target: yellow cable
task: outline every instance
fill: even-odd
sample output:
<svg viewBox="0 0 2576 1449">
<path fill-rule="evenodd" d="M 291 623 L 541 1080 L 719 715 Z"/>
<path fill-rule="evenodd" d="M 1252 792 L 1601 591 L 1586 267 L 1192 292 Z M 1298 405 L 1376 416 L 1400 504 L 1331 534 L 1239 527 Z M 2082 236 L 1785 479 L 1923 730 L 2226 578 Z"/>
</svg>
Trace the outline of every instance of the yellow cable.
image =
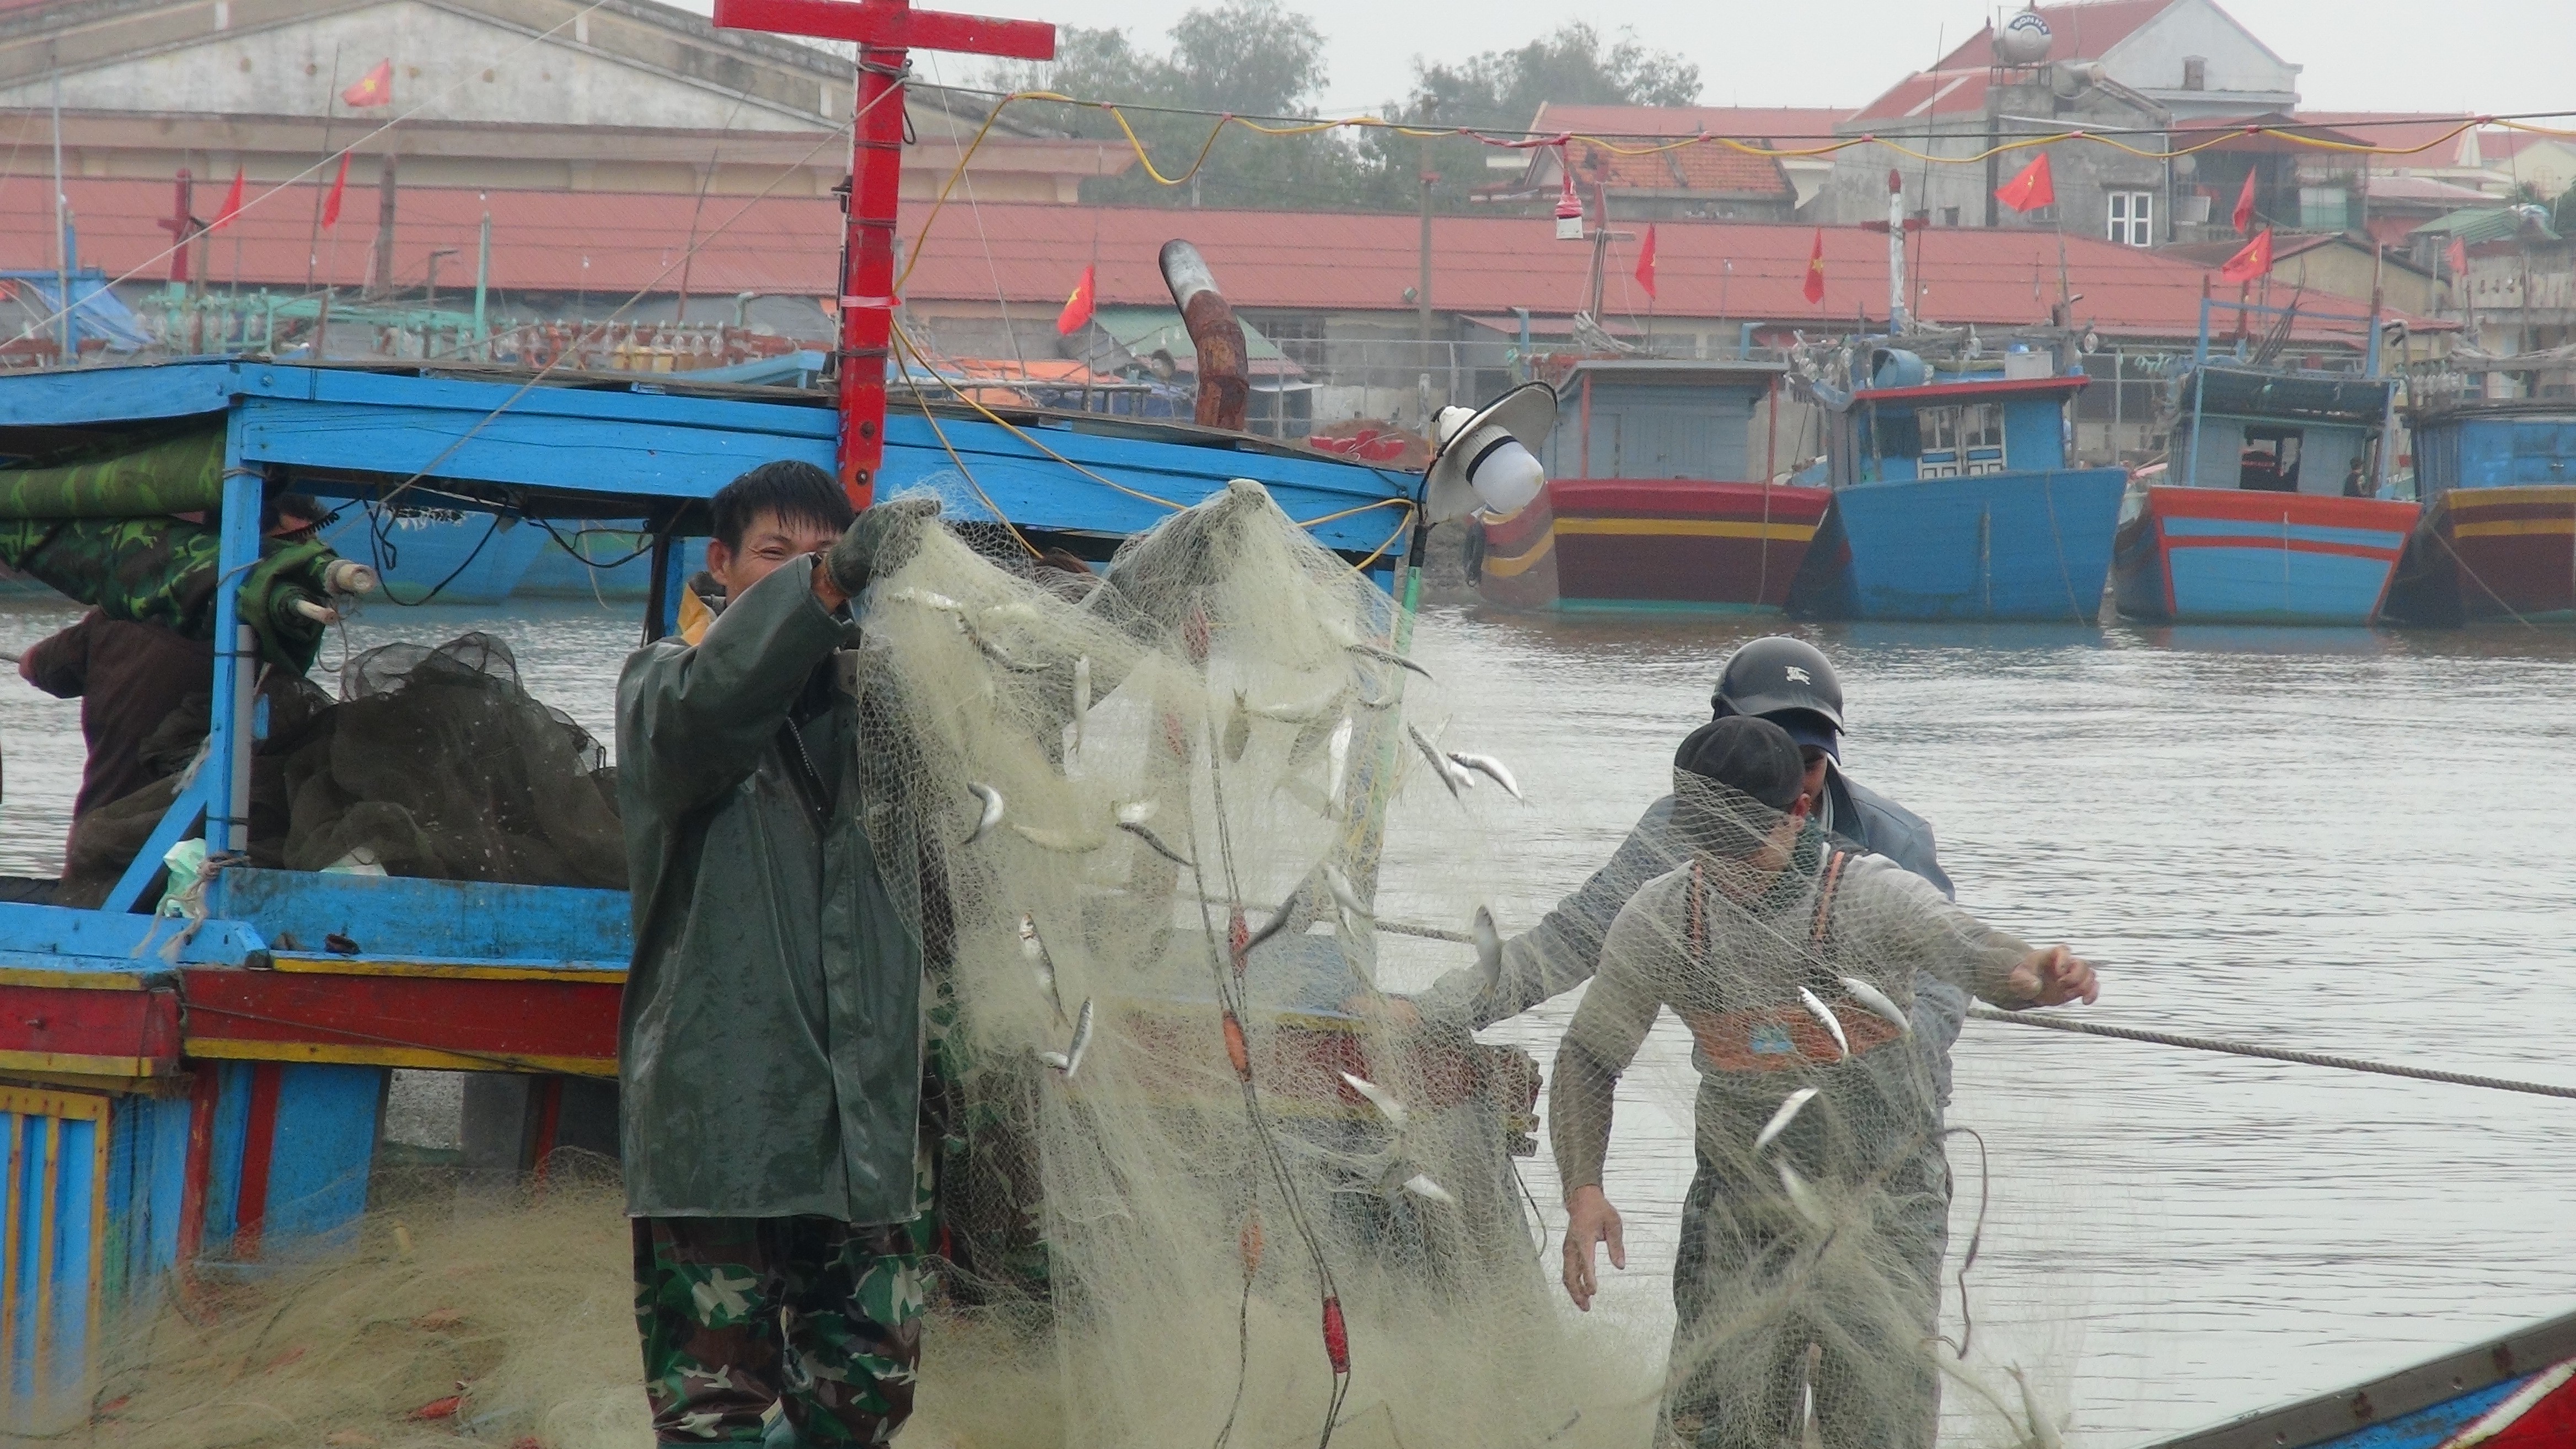
<svg viewBox="0 0 2576 1449">
<path fill-rule="evenodd" d="M 1038 550 L 980 486 L 962 456 L 947 437 L 919 386 L 915 384 L 911 389 L 927 423 L 971 490 L 1017 543 L 1034 559 L 1043 555 Z M 896 328 L 899 344 L 928 372 L 929 364 L 908 336 Z"/>
</svg>

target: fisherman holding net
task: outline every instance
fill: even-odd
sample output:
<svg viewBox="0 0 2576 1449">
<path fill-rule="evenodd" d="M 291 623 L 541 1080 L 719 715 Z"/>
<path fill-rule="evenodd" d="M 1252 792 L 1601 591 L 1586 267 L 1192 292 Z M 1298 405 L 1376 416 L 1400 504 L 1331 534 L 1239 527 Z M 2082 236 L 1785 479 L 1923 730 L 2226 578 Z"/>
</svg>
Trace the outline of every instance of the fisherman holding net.
<svg viewBox="0 0 2576 1449">
<path fill-rule="evenodd" d="M 1571 1299 L 1587 1312 L 1597 1291 L 1596 1247 L 1624 1267 L 1621 1217 L 1602 1190 L 1614 1088 L 1662 1008 L 1671 1007 L 1694 1036 L 1696 1173 L 1686 1200 L 1674 1285 L 1677 1316 L 1665 1413 L 1679 1442 L 1708 1449 L 1771 1449 L 1786 1439 L 1850 1449 L 1931 1446 L 1939 1403 L 1931 1345 L 1937 1327 L 1944 1191 L 1932 1054 L 1915 1034 L 1908 1009 L 1919 971 L 2010 1009 L 2096 999 L 2094 970 L 2062 947 L 2035 949 L 1951 906 L 1934 886 L 1882 857 L 1843 850 L 1809 818 L 1799 747 L 1774 723 L 1732 715 L 1697 729 L 1676 753 L 1674 830 L 1690 849 L 1686 865 L 1643 886 L 1619 913 L 1558 1056 L 1547 1115 L 1569 1215 L 1562 1276 Z"/>
<path fill-rule="evenodd" d="M 631 656 L 618 689 L 619 790 L 631 872 L 636 943 L 621 1025 L 622 1144 L 648 1396 L 659 1443 L 760 1443 L 773 1403 L 801 1443 L 885 1443 L 910 1415 L 921 1330 L 923 951 L 919 932 L 895 906 L 867 833 L 857 700 L 834 684 L 833 656 L 858 642 L 846 605 L 916 548 L 936 505 L 905 499 L 857 518 L 828 474 L 801 462 L 756 468 L 716 494 L 709 564 L 725 603 L 697 640 L 665 639 Z"/>
</svg>

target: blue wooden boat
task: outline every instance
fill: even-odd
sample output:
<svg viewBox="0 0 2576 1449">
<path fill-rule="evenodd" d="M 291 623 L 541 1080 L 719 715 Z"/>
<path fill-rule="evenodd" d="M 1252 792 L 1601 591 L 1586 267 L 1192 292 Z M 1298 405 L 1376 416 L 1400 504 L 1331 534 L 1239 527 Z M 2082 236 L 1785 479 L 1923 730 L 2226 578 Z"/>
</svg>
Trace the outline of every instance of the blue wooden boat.
<svg viewBox="0 0 2576 1449">
<path fill-rule="evenodd" d="M 592 521 L 555 528 L 516 586 L 514 597 L 629 603 L 643 600 L 650 592 L 652 533 L 645 519 Z M 684 577 L 703 567 L 703 540 L 684 545 L 680 568 Z"/>
<path fill-rule="evenodd" d="M 2563 1449 L 2576 1442 L 2576 1314 L 2570 1314 L 2332 1393 L 2257 1413 L 2161 1443 L 2154 1449 Z"/>
<path fill-rule="evenodd" d="M 2161 622 L 2246 622 L 2361 626 L 2377 618 L 2419 508 L 2414 502 L 2378 497 L 2378 451 L 2392 404 L 2394 381 L 2379 374 L 2377 334 L 2367 314 L 2226 304 L 2232 310 L 2321 324 L 2356 323 L 2369 330 L 2357 372 L 2213 356 L 2209 335 L 2214 303 L 2204 299 L 2193 366 L 2174 381 L 2167 481 L 2134 489 L 2123 505 L 2114 565 L 2116 599 L 2123 616 Z"/>
<path fill-rule="evenodd" d="M 1790 611 L 1806 617 L 1847 619 L 2092 621 L 2100 608 L 2125 471 L 2118 468 L 2069 468 L 2066 461 L 2065 404 L 2087 382 L 2083 374 L 2057 374 L 2041 352 L 2017 353 L 1947 374 L 1901 348 L 1875 348 L 1854 392 L 1814 389 L 1829 410 L 1827 460 L 1834 501 L 1789 594 Z"/>
<path fill-rule="evenodd" d="M 258 724 L 246 651 L 217 651 L 211 738 L 203 762 L 99 910 L 27 903 L 46 883 L 19 882 L 0 919 L 0 1433 L 58 1432 L 88 1414 L 104 1324 L 158 1294 L 176 1271 L 229 1272 L 345 1239 L 367 1199 L 386 1072 L 398 1067 L 469 1071 L 514 1084 L 529 1103 L 520 1161 L 542 1160 L 587 1082 L 615 1077 L 618 1003 L 631 942 L 625 892 L 230 867 L 214 871 L 199 919 L 143 915 L 163 852 L 201 830 L 218 858 L 247 842 L 249 752 Z M 179 417 L 222 421 L 221 566 L 235 578 L 257 557 L 262 486 L 271 479 L 333 502 L 457 509 L 477 520 L 555 521 L 642 520 L 651 540 L 643 637 L 674 629 L 687 544 L 705 531 L 704 499 L 749 466 L 787 456 L 831 467 L 840 418 L 827 397 L 791 389 L 693 385 L 681 378 L 527 386 L 528 378 L 204 359 L 156 365 L 0 376 L 0 452 L 33 453 L 45 437 L 148 438 Z M 1094 417 L 934 410 L 889 418 L 883 488 L 936 490 L 955 520 L 1007 518 L 1036 543 L 1104 559 L 1123 538 L 1243 477 L 1259 481 L 1324 544 L 1383 581 L 1407 558 L 1418 479 L 1232 432 Z M 218 590 L 216 638 L 246 638 L 234 590 Z"/>
<path fill-rule="evenodd" d="M 402 603 L 492 604 L 508 598 L 550 542 L 544 531 L 513 516 L 472 512 L 458 507 L 397 504 L 387 507 L 345 506 L 321 534 L 336 552 L 378 569 L 388 596 Z"/>
<path fill-rule="evenodd" d="M 2576 405 L 2563 398 L 2467 401 L 2421 408 L 2409 416 L 2419 495 L 2425 510 L 2400 561 L 2388 604 L 2390 616 L 2412 623 L 2459 624 L 2489 619 L 2564 620 L 2576 617 Z"/>
</svg>

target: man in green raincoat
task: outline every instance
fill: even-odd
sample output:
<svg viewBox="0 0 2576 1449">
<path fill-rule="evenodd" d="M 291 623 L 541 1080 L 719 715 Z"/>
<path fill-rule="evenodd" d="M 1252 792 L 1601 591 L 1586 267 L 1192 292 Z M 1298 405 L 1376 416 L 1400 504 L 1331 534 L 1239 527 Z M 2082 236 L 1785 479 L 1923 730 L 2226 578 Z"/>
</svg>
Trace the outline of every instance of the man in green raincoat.
<svg viewBox="0 0 2576 1449">
<path fill-rule="evenodd" d="M 935 503 L 891 503 L 857 518 L 828 474 L 785 460 L 754 469 L 715 495 L 708 563 L 725 603 L 700 635 L 648 644 L 623 669 L 618 700 L 619 789 L 631 871 L 635 949 L 621 1019 L 622 1145 L 646 1375 L 658 1443 L 759 1443 L 773 1403 L 801 1444 L 882 1444 L 909 1416 L 920 1341 L 920 1245 L 912 1236 L 926 1172 L 918 1148 L 923 1060 L 922 947 L 889 898 L 863 826 L 855 701 L 834 686 L 833 654 L 858 643 L 846 605 L 879 569 L 894 567 L 936 515 Z"/>
</svg>

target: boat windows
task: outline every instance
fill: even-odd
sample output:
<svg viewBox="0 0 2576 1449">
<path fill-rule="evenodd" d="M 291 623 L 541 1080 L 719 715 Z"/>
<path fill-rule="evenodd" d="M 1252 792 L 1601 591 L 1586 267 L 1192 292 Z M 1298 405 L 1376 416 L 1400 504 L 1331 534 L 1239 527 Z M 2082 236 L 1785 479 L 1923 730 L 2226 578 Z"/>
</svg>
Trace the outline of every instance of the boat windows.
<svg viewBox="0 0 2576 1449">
<path fill-rule="evenodd" d="M 2005 471 L 2005 449 L 2001 405 L 1984 403 L 1953 407 L 1919 408 L 1913 412 L 1919 440 L 1918 477 L 1974 476 Z M 1885 426 L 1882 422 L 1883 453 L 1890 450 L 1884 447 Z"/>
<path fill-rule="evenodd" d="M 2239 488 L 2243 490 L 2294 492 L 2298 490 L 2303 430 L 2294 428 L 2248 427 L 2244 431 L 2244 444 L 2240 454 Z"/>
</svg>

